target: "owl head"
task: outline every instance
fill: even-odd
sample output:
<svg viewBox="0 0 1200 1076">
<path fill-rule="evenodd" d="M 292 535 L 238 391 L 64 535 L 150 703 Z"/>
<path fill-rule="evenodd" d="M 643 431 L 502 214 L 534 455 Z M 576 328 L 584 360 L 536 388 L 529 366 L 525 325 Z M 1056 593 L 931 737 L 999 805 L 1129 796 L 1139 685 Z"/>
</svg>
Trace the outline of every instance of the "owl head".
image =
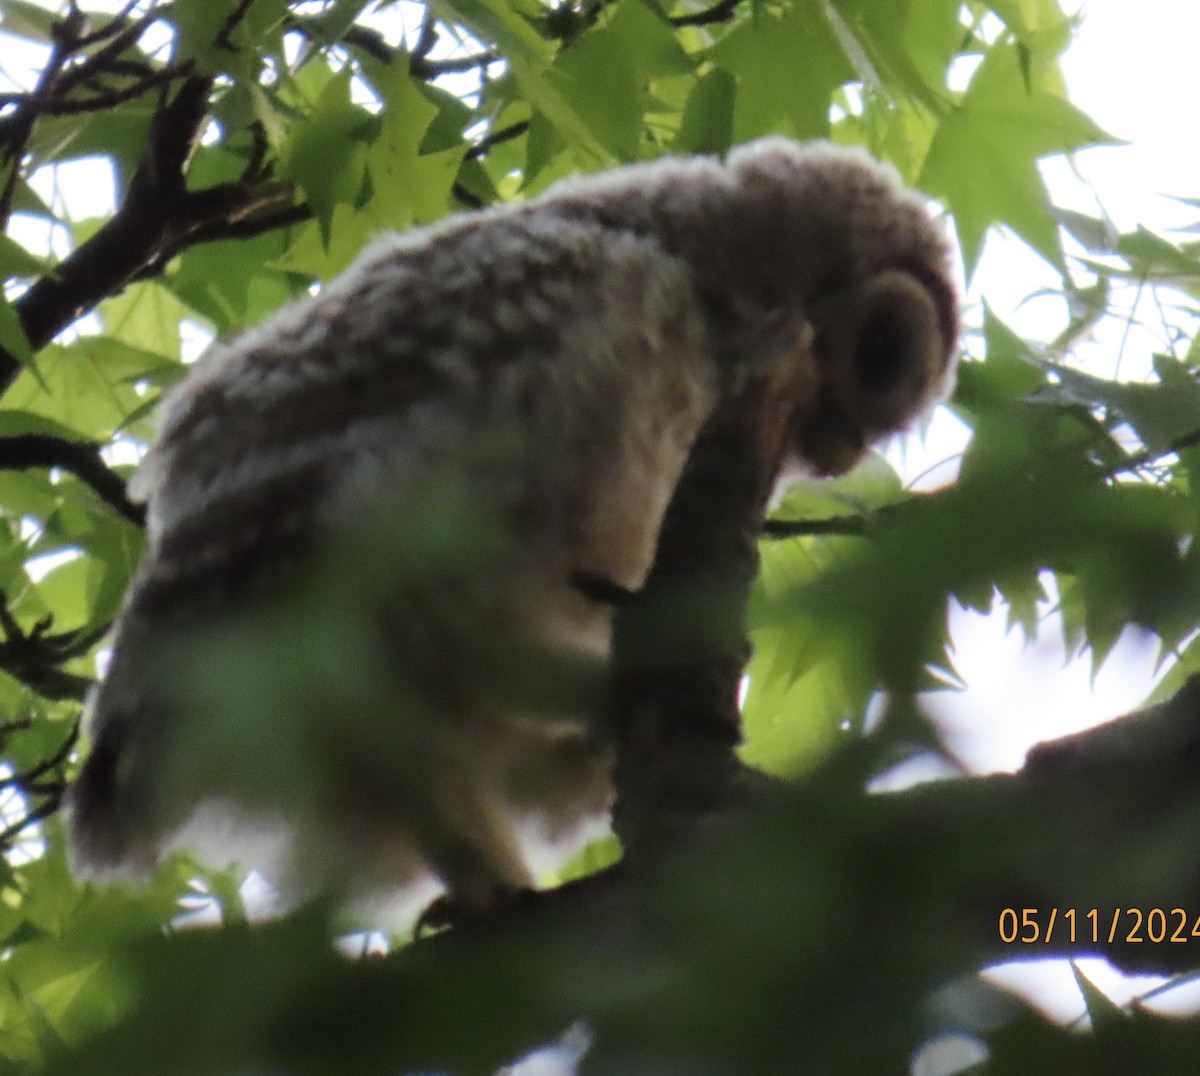
<svg viewBox="0 0 1200 1076">
<path fill-rule="evenodd" d="M 774 357 L 781 347 L 795 359 L 799 386 L 792 428 L 793 462 L 818 475 L 841 474 L 855 464 L 873 441 L 899 430 L 952 389 L 959 315 L 948 241 L 921 197 L 903 187 L 896 172 L 859 149 L 770 137 L 738 147 L 723 162 L 713 158 L 668 159 L 559 184 L 547 193 L 543 204 L 566 216 L 584 216 L 652 240 L 684 262 L 699 294 L 718 352 L 731 365 L 753 363 L 756 352 Z"/>
<path fill-rule="evenodd" d="M 727 162 L 742 220 L 759 238 L 758 254 L 746 252 L 758 299 L 770 309 L 788 311 L 806 330 L 799 361 L 807 363 L 812 392 L 797 405 L 791 437 L 798 463 L 820 476 L 840 474 L 852 467 L 875 440 L 899 430 L 953 388 L 959 315 L 947 239 L 919 196 L 903 188 L 895 172 L 862 151 L 821 143 L 803 145 L 773 137 L 734 150 Z"/>
</svg>

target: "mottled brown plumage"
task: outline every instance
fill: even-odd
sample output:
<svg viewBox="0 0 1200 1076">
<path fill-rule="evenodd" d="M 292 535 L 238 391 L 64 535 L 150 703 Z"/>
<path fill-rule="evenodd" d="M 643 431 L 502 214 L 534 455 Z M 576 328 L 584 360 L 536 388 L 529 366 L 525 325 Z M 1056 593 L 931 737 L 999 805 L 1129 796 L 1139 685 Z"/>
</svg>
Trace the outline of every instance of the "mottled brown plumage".
<svg viewBox="0 0 1200 1076">
<path fill-rule="evenodd" d="M 531 882 L 518 832 L 562 837 L 610 806 L 609 749 L 595 719 L 612 618 L 602 591 L 635 591 L 647 577 L 663 515 L 697 431 L 722 395 L 785 358 L 795 369 L 794 462 L 820 475 L 844 472 L 876 438 L 899 429 L 944 392 L 951 378 L 958 316 L 942 237 L 918 199 L 900 189 L 893 175 L 860 152 L 770 138 L 736 150 L 728 160 L 667 160 L 561 183 L 530 204 L 473 214 L 377 243 L 315 299 L 293 305 L 202 362 L 165 402 L 163 428 L 136 479 L 148 503 L 150 542 L 118 623 L 112 669 L 90 705 L 92 752 L 72 796 L 75 863 L 90 873 L 148 869 L 172 846 L 219 846 L 235 832 L 269 838 L 277 870 L 315 883 L 387 890 L 433 875 L 463 904 L 485 904 L 496 891 Z"/>
</svg>

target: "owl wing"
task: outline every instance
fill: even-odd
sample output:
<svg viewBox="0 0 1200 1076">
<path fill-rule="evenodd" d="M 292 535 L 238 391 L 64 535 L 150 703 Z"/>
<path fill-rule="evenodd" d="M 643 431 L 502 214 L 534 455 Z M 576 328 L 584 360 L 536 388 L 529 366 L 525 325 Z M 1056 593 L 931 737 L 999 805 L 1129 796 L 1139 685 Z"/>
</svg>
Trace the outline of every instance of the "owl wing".
<svg viewBox="0 0 1200 1076">
<path fill-rule="evenodd" d="M 701 313 L 685 270 L 651 240 L 561 219 L 545 208 L 462 223 L 379 244 L 314 300 L 296 305 L 203 362 L 165 404 L 165 422 L 139 481 L 148 500 L 150 540 L 117 626 L 111 670 L 90 704 L 92 752 L 72 793 L 73 837 L 77 865 L 91 871 L 152 867 L 163 841 L 183 825 L 224 769 L 245 773 L 248 736 L 238 734 L 224 759 L 209 740 L 195 738 L 185 695 L 196 685 L 197 629 L 219 635 L 262 602 L 287 594 L 315 564 L 348 548 L 338 542 L 373 514 L 388 524 L 411 513 L 416 495 L 488 503 L 490 514 L 475 543 L 482 552 L 402 608 L 382 610 L 422 661 L 430 638 L 440 641 L 432 663 L 463 641 L 454 635 L 495 639 L 506 621 L 570 645 L 572 631 L 606 645 L 607 621 L 570 585 L 572 577 L 605 578 L 624 588 L 637 587 L 648 570 L 659 523 L 695 433 L 715 400 L 716 383 Z M 436 796 L 413 795 L 411 811 L 445 815 L 408 828 L 395 843 L 417 847 L 398 859 L 456 863 L 462 875 L 514 872 L 489 862 L 488 843 L 503 844 L 478 785 L 491 777 L 464 778 L 453 807 L 430 807 Z M 446 751 L 408 742 L 405 757 L 436 767 Z M 337 739 L 337 703 L 326 700 L 330 742 Z M 362 578 L 394 566 L 362 564 Z M 565 795 L 547 778 L 548 799 Z M 516 773 L 520 762 L 496 761 Z"/>
</svg>

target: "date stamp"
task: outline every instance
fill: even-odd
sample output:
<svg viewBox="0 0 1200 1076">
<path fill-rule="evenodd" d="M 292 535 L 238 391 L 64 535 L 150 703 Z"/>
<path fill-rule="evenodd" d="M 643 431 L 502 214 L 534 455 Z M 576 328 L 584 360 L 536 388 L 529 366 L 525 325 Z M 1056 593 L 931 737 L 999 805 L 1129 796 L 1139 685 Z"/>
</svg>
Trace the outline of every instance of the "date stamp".
<svg viewBox="0 0 1200 1076">
<path fill-rule="evenodd" d="M 1004 908 L 999 913 L 998 929 L 1000 940 L 1009 945 L 1048 945 L 1055 941 L 1068 944 L 1182 944 L 1200 941 L 1200 915 L 1193 915 L 1181 908 L 1163 908 L 1117 907 L 1110 910 L 1050 907 Z"/>
</svg>

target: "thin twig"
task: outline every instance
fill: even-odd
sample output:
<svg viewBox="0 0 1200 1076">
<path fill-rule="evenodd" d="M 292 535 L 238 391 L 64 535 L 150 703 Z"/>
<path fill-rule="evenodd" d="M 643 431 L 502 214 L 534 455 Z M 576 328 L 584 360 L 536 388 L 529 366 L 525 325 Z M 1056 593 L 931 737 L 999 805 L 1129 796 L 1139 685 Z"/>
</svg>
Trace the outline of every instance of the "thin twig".
<svg viewBox="0 0 1200 1076">
<path fill-rule="evenodd" d="M 419 59 L 413 56 L 410 71 L 414 77 L 424 80 L 434 79 L 446 74 L 465 72 L 488 66 L 501 58 L 494 51 L 488 50 L 480 53 L 437 60 Z"/>
<path fill-rule="evenodd" d="M 0 193 L 0 233 L 5 232 L 12 210 L 12 203 L 22 171 L 26 147 L 31 136 L 40 110 L 50 100 L 65 63 L 71 55 L 83 17 L 77 12 L 69 12 L 67 16 L 52 25 L 51 34 L 53 43 L 50 54 L 33 90 L 21 103 L 13 116 L 7 117 L 3 130 L 4 140 L 8 143 L 6 156 L 10 166 Z"/>
<path fill-rule="evenodd" d="M 15 838 L 31 826 L 45 820 L 57 812 L 61 806 L 61 795 L 49 797 L 23 817 L 0 832 L 0 848 L 6 848 L 10 846 Z"/>
<path fill-rule="evenodd" d="M 34 791 L 33 785 L 49 772 L 62 766 L 68 759 L 78 740 L 80 729 L 80 720 L 73 721 L 71 730 L 64 742 L 54 754 L 28 770 L 0 780 L 0 789 L 17 788 L 26 792 Z"/>
<path fill-rule="evenodd" d="M 438 36 L 436 28 L 437 18 L 428 5 L 424 12 L 416 43 L 412 51 L 412 58 L 419 61 L 426 59 L 433 48 L 436 44 Z"/>
<path fill-rule="evenodd" d="M 85 48 L 104 40 L 119 32 L 127 24 L 129 19 L 141 0 L 128 0 L 124 7 L 109 20 L 104 26 L 89 34 L 81 36 L 77 41 L 78 48 Z M 149 15 L 153 12 L 156 5 L 152 5 Z"/>
<path fill-rule="evenodd" d="M 1133 472 L 1150 465 L 1164 457 L 1200 445 L 1200 428 L 1173 439 L 1164 449 L 1146 449 L 1113 465 L 1104 472 L 1104 478 L 1111 478 L 1123 472 Z"/>
<path fill-rule="evenodd" d="M 236 220 L 217 221 L 199 228 L 189 233 L 189 242 L 194 243 L 236 239 L 248 239 L 276 230 L 310 221 L 313 215 L 311 208 L 305 202 L 268 212 L 263 212 Z"/>
<path fill-rule="evenodd" d="M 861 514 L 843 515 L 820 519 L 794 520 L 765 519 L 760 530 L 760 538 L 770 540 L 830 535 L 858 537 L 868 536 L 881 526 L 889 522 L 913 501 L 923 499 L 916 497 L 886 505 Z"/>
<path fill-rule="evenodd" d="M 215 46 L 236 53 L 240 49 L 231 42 L 231 35 L 244 19 L 255 0 L 240 0 L 237 5 L 224 21 L 214 40 Z"/>
<path fill-rule="evenodd" d="M 486 207 L 488 203 L 471 192 L 459 182 L 455 182 L 451 188 L 452 195 L 464 206 L 470 209 L 481 209 Z"/>
<path fill-rule="evenodd" d="M 175 80 L 190 75 L 193 65 L 189 61 L 162 69 L 138 82 L 122 88 L 73 99 L 57 99 L 44 102 L 38 108 L 39 114 L 64 116 L 102 111 L 116 107 Z"/>
<path fill-rule="evenodd" d="M 473 144 L 466 154 L 466 159 L 477 159 L 483 156 L 494 147 L 521 136 L 529 130 L 530 121 L 521 121 L 500 130 L 490 132 Z"/>
<path fill-rule="evenodd" d="M 117 36 L 101 49 L 90 55 L 70 70 L 69 74 L 71 81 L 69 85 L 74 85 L 86 80 L 93 74 L 109 69 L 109 65 L 118 59 L 123 52 L 134 45 L 149 26 L 158 21 L 162 14 L 157 8 L 153 8 L 147 13 L 125 27 Z"/>
</svg>

